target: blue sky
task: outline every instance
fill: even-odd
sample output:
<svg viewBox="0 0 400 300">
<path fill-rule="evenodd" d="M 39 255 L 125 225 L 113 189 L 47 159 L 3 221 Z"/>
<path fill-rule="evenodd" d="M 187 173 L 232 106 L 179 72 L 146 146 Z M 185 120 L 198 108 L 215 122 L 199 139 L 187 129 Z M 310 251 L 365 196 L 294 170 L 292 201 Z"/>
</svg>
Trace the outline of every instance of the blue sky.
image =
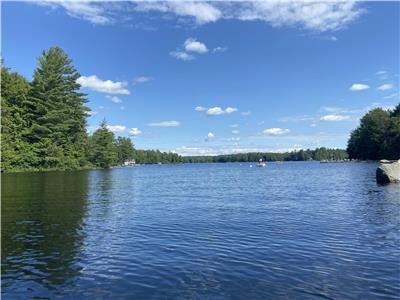
<svg viewBox="0 0 400 300">
<path fill-rule="evenodd" d="M 283 151 L 302 148 L 329 147 L 345 147 L 350 131 L 356 127 L 360 118 L 368 109 L 378 106 L 388 108 L 399 103 L 399 2 L 340 2 L 305 3 L 301 2 L 185 2 L 40 2 L 2 2 L 2 56 L 7 66 L 30 79 L 41 51 L 52 46 L 61 46 L 70 56 L 82 76 L 79 80 L 88 96 L 92 116 L 88 118 L 88 130 L 93 130 L 104 117 L 117 135 L 130 136 L 137 148 L 175 151 L 183 155 L 214 154 L 259 151 Z"/>
</svg>

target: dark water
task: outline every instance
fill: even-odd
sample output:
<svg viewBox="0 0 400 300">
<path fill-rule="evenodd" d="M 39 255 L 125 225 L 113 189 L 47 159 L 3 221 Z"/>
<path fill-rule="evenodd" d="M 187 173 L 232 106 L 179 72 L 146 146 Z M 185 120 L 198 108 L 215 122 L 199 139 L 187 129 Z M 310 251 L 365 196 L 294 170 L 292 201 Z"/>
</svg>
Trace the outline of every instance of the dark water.
<svg viewBox="0 0 400 300">
<path fill-rule="evenodd" d="M 93 171 L 8 174 L 2 176 L 2 299 L 51 298 L 88 299 L 364 299 L 399 299 L 400 292 L 400 185 L 376 186 L 374 175 L 376 164 L 269 163 L 266 168 L 250 168 L 248 164 L 216 164 L 141 166 L 133 168 Z"/>
</svg>

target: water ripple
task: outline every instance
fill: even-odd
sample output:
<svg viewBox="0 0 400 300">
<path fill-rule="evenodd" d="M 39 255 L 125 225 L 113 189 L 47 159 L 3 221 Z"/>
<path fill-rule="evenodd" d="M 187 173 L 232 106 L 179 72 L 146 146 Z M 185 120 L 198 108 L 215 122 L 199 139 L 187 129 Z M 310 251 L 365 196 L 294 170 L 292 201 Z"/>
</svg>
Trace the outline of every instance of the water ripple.
<svg viewBox="0 0 400 300">
<path fill-rule="evenodd" d="M 376 165 L 367 164 L 269 163 L 267 168 L 250 168 L 245 164 L 219 164 L 160 166 L 149 166 L 101 171 L 67 172 L 52 172 L 41 174 L 5 174 L 2 181 L 2 296 L 6 299 L 29 298 L 108 299 L 378 299 L 398 299 L 400 294 L 400 189 L 398 185 L 376 186 L 373 175 Z"/>
</svg>

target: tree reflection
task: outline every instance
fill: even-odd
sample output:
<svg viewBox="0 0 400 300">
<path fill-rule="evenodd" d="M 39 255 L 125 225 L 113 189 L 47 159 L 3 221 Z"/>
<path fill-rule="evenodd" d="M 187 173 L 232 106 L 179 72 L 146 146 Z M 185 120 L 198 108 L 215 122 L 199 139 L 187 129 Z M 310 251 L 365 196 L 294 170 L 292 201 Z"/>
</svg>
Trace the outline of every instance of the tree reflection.
<svg viewBox="0 0 400 300">
<path fill-rule="evenodd" d="M 79 172 L 57 172 L 6 174 L 2 176 L 2 218 L 1 222 L 2 228 L 1 246 L 2 264 L 2 294 L 12 297 L 29 292 L 33 297 L 42 296 L 40 291 L 56 290 L 66 284 L 70 283 L 80 271 L 79 257 L 85 236 L 84 226 L 84 220 L 87 210 L 88 180 L 88 172 L 83 171 Z"/>
</svg>

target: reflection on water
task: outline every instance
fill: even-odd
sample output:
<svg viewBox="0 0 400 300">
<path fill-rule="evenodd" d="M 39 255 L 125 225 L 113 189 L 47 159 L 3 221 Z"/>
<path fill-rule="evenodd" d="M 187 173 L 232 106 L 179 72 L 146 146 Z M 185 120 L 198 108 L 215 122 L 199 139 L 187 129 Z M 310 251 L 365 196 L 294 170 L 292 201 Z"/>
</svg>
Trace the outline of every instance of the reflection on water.
<svg viewBox="0 0 400 300">
<path fill-rule="evenodd" d="M 396 299 L 400 293 L 400 243 L 400 185 L 377 186 L 374 179 L 375 164 L 270 163 L 266 168 L 249 168 L 249 164 L 219 164 L 143 166 L 132 168 L 75 172 L 64 172 L 5 174 L 2 179 L 2 296 L 6 299 L 39 297 L 44 298 L 56 297 L 78 299 L 107 298 L 128 298 L 145 299 L 154 298 L 283 299 L 321 298 L 328 299 Z"/>
<path fill-rule="evenodd" d="M 26 174 L 21 173 L 2 175 L 2 286 L 4 290 L 18 286 L 17 294 L 23 295 L 33 289 L 39 289 L 46 295 L 46 290 L 56 290 L 73 281 L 82 268 L 79 264 L 78 256 L 81 251 L 82 241 L 84 237 L 83 224 L 83 219 L 86 213 L 88 184 L 88 172 L 50 172 L 48 173 Z"/>
</svg>

